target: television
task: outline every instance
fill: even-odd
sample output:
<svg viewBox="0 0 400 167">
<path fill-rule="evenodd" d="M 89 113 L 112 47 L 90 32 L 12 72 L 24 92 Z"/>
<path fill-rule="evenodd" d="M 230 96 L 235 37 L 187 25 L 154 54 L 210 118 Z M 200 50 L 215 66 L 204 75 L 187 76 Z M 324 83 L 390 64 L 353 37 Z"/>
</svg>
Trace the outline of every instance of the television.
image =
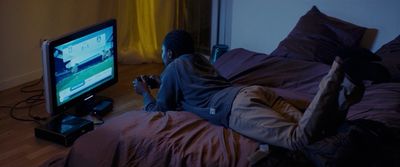
<svg viewBox="0 0 400 167">
<path fill-rule="evenodd" d="M 82 109 L 87 111 L 95 105 L 87 105 L 97 103 L 97 99 L 96 93 L 116 83 L 118 79 L 117 70 L 117 37 L 116 20 L 112 19 L 71 33 L 52 40 L 47 40 L 42 43 L 42 54 L 43 68 L 44 88 L 46 104 L 46 110 L 53 116 L 63 113 L 72 108 L 79 108 L 79 106 L 84 106 Z"/>
</svg>

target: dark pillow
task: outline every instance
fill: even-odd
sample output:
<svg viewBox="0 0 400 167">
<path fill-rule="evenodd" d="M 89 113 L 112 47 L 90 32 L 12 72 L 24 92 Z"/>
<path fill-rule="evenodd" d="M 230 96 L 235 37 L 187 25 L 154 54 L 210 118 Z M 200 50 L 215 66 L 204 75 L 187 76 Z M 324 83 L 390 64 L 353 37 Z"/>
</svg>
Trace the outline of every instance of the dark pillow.
<svg viewBox="0 0 400 167">
<path fill-rule="evenodd" d="M 387 68 L 391 75 L 391 80 L 394 82 L 400 82 L 400 35 L 393 40 L 384 45 L 379 49 L 377 50 L 376 54 L 382 58 L 382 60 L 381 64 Z"/>
<path fill-rule="evenodd" d="M 279 56 L 296 59 L 309 61 L 320 62 L 327 64 L 331 64 L 341 48 L 348 47 L 358 47 L 366 28 L 355 25 L 326 15 L 319 11 L 317 7 L 313 6 L 312 9 L 302 16 L 294 28 L 284 40 L 280 42 L 279 46 L 270 54 L 273 56 Z"/>
</svg>

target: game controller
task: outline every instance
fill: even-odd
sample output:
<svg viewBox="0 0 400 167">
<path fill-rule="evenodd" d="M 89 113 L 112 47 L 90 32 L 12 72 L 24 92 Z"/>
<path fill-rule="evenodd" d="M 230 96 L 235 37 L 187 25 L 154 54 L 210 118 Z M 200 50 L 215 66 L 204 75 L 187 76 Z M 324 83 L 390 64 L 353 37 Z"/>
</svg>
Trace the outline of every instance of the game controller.
<svg viewBox="0 0 400 167">
<path fill-rule="evenodd" d="M 137 80 L 141 82 L 143 82 L 143 80 L 145 81 L 147 85 L 150 89 L 154 89 L 159 88 L 159 84 L 157 80 L 153 78 L 146 75 L 142 75 L 142 76 L 137 77 Z"/>
</svg>

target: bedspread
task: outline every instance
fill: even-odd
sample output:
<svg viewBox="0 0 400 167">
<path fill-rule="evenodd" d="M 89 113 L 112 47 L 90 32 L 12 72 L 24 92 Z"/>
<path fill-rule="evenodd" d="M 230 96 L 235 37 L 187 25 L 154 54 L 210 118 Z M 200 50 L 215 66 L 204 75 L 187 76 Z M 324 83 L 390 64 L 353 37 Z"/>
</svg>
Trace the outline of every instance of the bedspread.
<svg viewBox="0 0 400 167">
<path fill-rule="evenodd" d="M 111 119 L 94 131 L 86 134 L 77 140 L 68 154 L 56 157 L 46 162 L 43 166 L 249 166 L 248 158 L 257 148 L 259 144 L 229 129 L 213 125 L 189 112 L 169 111 L 165 113 L 155 112 L 131 111 Z M 220 74 L 235 84 L 246 85 L 261 85 L 270 87 L 279 95 L 300 109 L 304 110 L 318 90 L 318 83 L 331 67 L 327 64 L 284 58 L 248 51 L 244 49 L 235 49 L 221 56 L 214 65 Z M 358 120 L 362 119 L 375 121 L 383 124 L 388 127 L 400 128 L 400 83 L 384 83 L 380 84 L 367 84 L 365 94 L 361 102 L 351 106 L 346 119 L 353 120 Z M 398 157 L 398 153 L 393 156 Z"/>
<path fill-rule="evenodd" d="M 248 166 L 247 156 L 254 152 L 258 146 L 257 143 L 228 129 L 207 123 L 199 117 L 188 112 L 182 112 L 170 111 L 165 113 L 159 112 L 154 112 L 132 111 L 113 118 L 97 129 L 79 138 L 74 145 L 67 157 L 59 157 L 48 162 L 42 166 L 58 166 L 56 164 L 63 164 L 67 161 L 68 166 L 81 167 L 95 166 L 97 167 L 104 166 L 211 166 Z"/>
</svg>

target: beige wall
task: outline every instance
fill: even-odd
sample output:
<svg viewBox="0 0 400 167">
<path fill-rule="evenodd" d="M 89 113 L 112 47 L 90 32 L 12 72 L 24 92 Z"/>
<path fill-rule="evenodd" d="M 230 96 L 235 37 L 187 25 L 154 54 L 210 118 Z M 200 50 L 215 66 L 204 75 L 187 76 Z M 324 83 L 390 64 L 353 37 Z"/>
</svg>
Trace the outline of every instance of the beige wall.
<svg viewBox="0 0 400 167">
<path fill-rule="evenodd" d="M 115 1 L 111 0 L 0 0 L 0 91 L 41 77 L 42 71 L 40 44 L 40 39 L 50 39 L 98 22 L 110 18 L 114 17 L 115 9 Z"/>
</svg>

